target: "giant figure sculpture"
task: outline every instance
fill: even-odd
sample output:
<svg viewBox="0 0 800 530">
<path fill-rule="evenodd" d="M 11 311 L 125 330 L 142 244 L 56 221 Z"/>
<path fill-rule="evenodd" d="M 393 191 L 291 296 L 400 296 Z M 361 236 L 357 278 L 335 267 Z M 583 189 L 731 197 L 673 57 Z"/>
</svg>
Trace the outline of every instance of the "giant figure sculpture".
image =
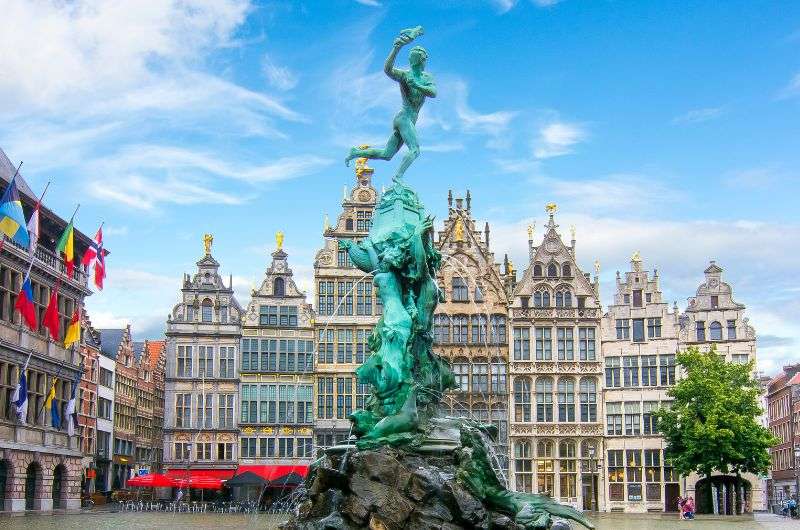
<svg viewBox="0 0 800 530">
<path fill-rule="evenodd" d="M 418 45 L 412 48 L 409 54 L 410 70 L 402 70 L 394 67 L 394 61 L 401 48 L 423 33 L 423 27 L 417 27 L 401 31 L 400 36 L 396 39 L 384 65 L 384 71 L 388 77 L 398 82 L 400 86 L 403 106 L 393 119 L 393 132 L 383 149 L 371 148 L 353 147 L 345 160 L 347 166 L 352 159 L 359 158 L 391 160 L 404 143 L 408 150 L 393 178 L 394 182 L 399 182 L 408 168 L 419 155 L 420 150 L 416 131 L 416 123 L 425 97 L 436 97 L 436 88 L 430 73 L 424 71 L 425 65 L 428 55 L 426 50 Z"/>
<path fill-rule="evenodd" d="M 571 507 L 560 505 L 548 497 L 507 491 L 492 462 L 493 449 L 489 436 L 496 435 L 496 428 L 468 419 L 436 417 L 437 406 L 446 391 L 455 387 L 455 379 L 447 363 L 433 352 L 433 315 L 441 294 L 435 277 L 442 259 L 432 240 L 433 219 L 428 216 L 416 193 L 402 182 L 401 176 L 418 154 L 415 124 L 424 97 L 436 95 L 430 75 L 422 71 L 426 54 L 422 47 L 411 50 L 411 71 L 395 70 L 393 63 L 399 49 L 422 33 L 422 27 L 403 30 L 386 62 L 385 73 L 402 84 L 403 108 L 394 119 L 394 132 L 385 149 L 353 148 L 346 161 L 356 158 L 391 158 L 404 142 L 410 149 L 395 176 L 393 185 L 383 193 L 375 209 L 368 237 L 358 242 L 347 239 L 339 241 L 339 247 L 347 251 L 352 263 L 362 271 L 374 274 L 373 280 L 383 307 L 383 313 L 369 340 L 370 357 L 355 371 L 359 382 L 371 384 L 372 391 L 363 408 L 350 415 L 357 450 L 366 451 L 393 446 L 412 453 L 445 455 L 458 465 L 453 479 L 489 509 L 512 518 L 520 527 L 531 530 L 551 529 L 553 515 L 573 519 L 590 528 L 592 524 Z M 323 466 L 312 479 L 317 491 L 311 514 L 324 504 L 336 516 L 339 509 L 333 497 L 321 495 L 330 488 L 322 477 L 338 476 L 337 481 L 346 480 L 347 457 L 346 452 L 338 471 Z M 331 448 L 328 455 L 340 454 L 351 449 Z M 355 495 L 358 488 L 343 486 L 339 489 Z M 312 523 L 304 527 L 302 519 L 295 528 L 319 528 Z M 433 466 L 443 465 L 441 461 L 434 461 Z"/>
</svg>

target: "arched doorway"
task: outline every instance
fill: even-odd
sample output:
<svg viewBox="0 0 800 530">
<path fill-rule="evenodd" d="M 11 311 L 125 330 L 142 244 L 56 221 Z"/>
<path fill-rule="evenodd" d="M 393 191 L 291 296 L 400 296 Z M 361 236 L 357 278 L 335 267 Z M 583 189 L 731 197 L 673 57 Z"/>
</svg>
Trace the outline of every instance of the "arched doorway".
<svg viewBox="0 0 800 530">
<path fill-rule="evenodd" d="M 63 464 L 58 464 L 53 471 L 52 494 L 53 509 L 60 509 L 64 506 L 63 499 L 65 491 L 65 485 L 66 471 Z"/>
<path fill-rule="evenodd" d="M 697 513 L 704 514 L 737 515 L 737 480 L 735 476 L 720 475 L 702 479 L 695 485 L 696 505 Z M 740 478 L 738 486 L 739 502 L 744 504 L 738 508 L 739 513 L 746 511 L 747 507 L 751 505 L 751 483 L 744 478 Z"/>
<path fill-rule="evenodd" d="M 37 487 L 41 480 L 41 469 L 38 463 L 32 461 L 28 466 L 26 471 L 25 488 L 25 510 L 35 510 L 35 502 L 37 491 Z"/>
<path fill-rule="evenodd" d="M 10 463 L 6 460 L 0 460 L 0 509 L 6 510 L 7 488 L 10 481 Z"/>
</svg>

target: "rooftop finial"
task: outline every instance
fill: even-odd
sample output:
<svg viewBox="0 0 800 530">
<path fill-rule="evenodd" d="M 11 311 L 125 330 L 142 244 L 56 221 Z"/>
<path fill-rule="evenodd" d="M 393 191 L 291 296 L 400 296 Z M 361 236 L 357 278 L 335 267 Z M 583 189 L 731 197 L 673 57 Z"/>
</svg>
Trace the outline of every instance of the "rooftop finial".
<svg viewBox="0 0 800 530">
<path fill-rule="evenodd" d="M 643 261 L 641 259 L 640 251 L 636 250 L 632 255 L 631 257 L 631 261 L 634 262 L 639 262 Z"/>
<path fill-rule="evenodd" d="M 545 205 L 545 209 L 548 214 L 552 219 L 553 216 L 556 212 L 558 208 L 557 204 L 553 202 L 550 202 Z"/>
<path fill-rule="evenodd" d="M 571 225 L 570 227 L 571 239 L 574 241 L 576 238 L 576 229 L 575 225 Z"/>
<path fill-rule="evenodd" d="M 599 259 L 597 259 L 594 261 L 594 265 L 595 275 L 598 276 L 599 276 L 600 270 L 600 264 L 601 266 Z"/>
<path fill-rule="evenodd" d="M 211 249 L 213 242 L 213 235 L 209 233 L 205 233 L 203 237 L 203 240 L 205 255 L 210 255 L 211 253 Z"/>
<path fill-rule="evenodd" d="M 281 231 L 277 231 L 275 235 L 277 249 L 278 251 L 282 250 L 283 243 L 284 239 L 284 233 Z"/>
<path fill-rule="evenodd" d="M 528 235 L 529 240 L 532 241 L 533 239 L 534 232 L 535 228 L 535 221 L 533 221 L 533 223 L 528 225 L 527 229 Z"/>
</svg>

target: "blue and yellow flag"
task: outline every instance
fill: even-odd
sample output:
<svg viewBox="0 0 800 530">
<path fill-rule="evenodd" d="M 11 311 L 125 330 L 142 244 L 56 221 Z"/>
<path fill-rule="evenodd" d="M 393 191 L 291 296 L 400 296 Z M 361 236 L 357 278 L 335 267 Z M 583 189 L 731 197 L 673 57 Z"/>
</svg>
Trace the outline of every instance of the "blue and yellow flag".
<svg viewBox="0 0 800 530">
<path fill-rule="evenodd" d="M 0 199 L 0 231 L 21 245 L 27 248 L 30 244 L 30 240 L 26 225 L 23 212 L 22 205 L 14 176 Z"/>
<path fill-rule="evenodd" d="M 61 424 L 60 415 L 58 409 L 57 403 L 54 404 L 53 402 L 56 395 L 56 384 L 58 380 L 55 377 L 45 403 L 45 409 L 49 409 L 51 417 L 51 426 L 55 428 L 60 428 Z"/>
</svg>

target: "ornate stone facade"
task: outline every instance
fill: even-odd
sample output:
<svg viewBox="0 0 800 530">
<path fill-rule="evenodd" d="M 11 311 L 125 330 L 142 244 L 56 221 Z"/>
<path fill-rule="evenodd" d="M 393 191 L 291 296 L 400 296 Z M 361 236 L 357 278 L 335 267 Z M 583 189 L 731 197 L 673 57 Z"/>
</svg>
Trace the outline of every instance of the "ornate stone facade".
<svg viewBox="0 0 800 530">
<path fill-rule="evenodd" d="M 576 262 L 574 229 L 569 247 L 563 243 L 554 219 L 555 205 L 548 205 L 549 218 L 541 245 L 534 245 L 532 226 L 529 230 L 529 264 L 514 289 L 510 313 L 509 361 L 512 392 L 510 401 L 511 486 L 521 491 L 548 493 L 561 502 L 585 509 L 591 509 L 603 502 L 593 455 L 601 455 L 603 436 L 602 417 L 600 400 L 602 370 L 600 344 L 600 325 L 601 309 L 598 278 L 582 273 Z"/>
<path fill-rule="evenodd" d="M 168 317 L 166 335 L 165 413 L 164 422 L 164 466 L 169 469 L 218 470 L 233 470 L 237 467 L 238 423 L 239 355 L 242 309 L 234 295 L 231 277 L 226 284 L 219 272 L 220 265 L 211 254 L 212 235 L 205 235 L 205 254 L 197 263 L 197 271 L 193 276 L 185 275 L 180 293 L 180 299 Z"/>
<path fill-rule="evenodd" d="M 602 320 L 602 348 L 605 370 L 603 397 L 606 431 L 603 483 L 601 487 L 607 499 L 605 510 L 623 510 L 627 512 L 675 511 L 680 490 L 679 477 L 664 458 L 664 441 L 657 432 L 654 411 L 671 400 L 666 393 L 676 380 L 675 354 L 678 350 L 678 305 L 672 307 L 663 299 L 658 271 L 654 271 L 651 277 L 637 252 L 631 260 L 631 268 L 623 279 L 617 271 L 615 299 Z"/>
<path fill-rule="evenodd" d="M 55 381 L 56 396 L 55 403 L 62 419 L 70 396 L 72 381 L 79 379 L 80 352 L 78 348 L 64 349 L 61 340 L 74 311 L 91 292 L 87 287 L 86 270 L 77 263 L 72 279 L 67 277 L 63 261 L 55 251 L 55 243 L 68 223 L 43 205 L 40 210 L 40 239 L 31 264 L 29 250 L 6 238 L 0 250 L 0 395 L 0 478 L 0 507 L 8 511 L 68 509 L 79 509 L 82 462 L 81 430 L 69 438 L 63 421 L 60 427 L 53 427 L 43 407 L 46 396 Z M 60 336 L 51 338 L 43 325 L 34 333 L 23 323 L 14 307 L 28 265 L 37 320 L 41 321 L 56 283 L 60 281 L 58 296 Z M 17 420 L 11 399 L 20 374 L 28 359 L 26 375 L 28 391 L 28 404 L 25 424 Z M 37 196 L 19 175 L 16 181 L 26 220 L 37 201 Z M 0 149 L 0 193 L 5 190 L 16 169 Z M 74 230 L 75 255 L 82 256 L 91 240 L 86 235 Z"/>
<path fill-rule="evenodd" d="M 490 248 L 490 229 L 487 222 L 480 230 L 471 214 L 471 196 L 468 190 L 466 197 L 453 199 L 451 191 L 448 196 L 448 216 L 442 230 L 438 231 L 435 244 L 443 259 L 437 280 L 444 295 L 444 301 L 440 301 L 434 319 L 434 346 L 437 353 L 447 358 L 451 364 L 459 389 L 446 395 L 443 408 L 447 414 L 458 416 L 464 415 L 495 423 L 498 427 L 498 454 L 503 461 L 501 466 L 507 469 L 508 421 L 508 333 L 507 322 L 508 308 L 507 275 L 502 272 Z"/>
<path fill-rule="evenodd" d="M 356 185 L 349 193 L 346 187 L 341 211 L 334 225 L 324 227 L 324 247 L 316 253 L 314 268 L 317 317 L 315 323 L 317 356 L 315 370 L 315 441 L 319 447 L 330 446 L 345 439 L 351 427 L 347 417 L 354 409 L 362 408 L 363 400 L 369 392 L 367 386 L 356 382 L 353 372 L 368 355 L 367 340 L 381 313 L 381 307 L 372 280 L 372 275 L 364 274 L 352 265 L 346 251 L 338 248 L 337 239 L 359 239 L 367 236 L 378 195 L 371 183 L 372 169 L 361 163 L 356 169 Z"/>
<path fill-rule="evenodd" d="M 272 261 L 259 288 L 252 291 L 251 300 L 242 321 L 240 408 L 240 463 L 249 464 L 308 465 L 313 459 L 314 322 L 314 314 L 310 304 L 306 303 L 305 293 L 298 289 L 288 262 L 288 254 L 282 250 L 283 233 L 277 235 L 278 247 L 272 254 Z"/>
</svg>

